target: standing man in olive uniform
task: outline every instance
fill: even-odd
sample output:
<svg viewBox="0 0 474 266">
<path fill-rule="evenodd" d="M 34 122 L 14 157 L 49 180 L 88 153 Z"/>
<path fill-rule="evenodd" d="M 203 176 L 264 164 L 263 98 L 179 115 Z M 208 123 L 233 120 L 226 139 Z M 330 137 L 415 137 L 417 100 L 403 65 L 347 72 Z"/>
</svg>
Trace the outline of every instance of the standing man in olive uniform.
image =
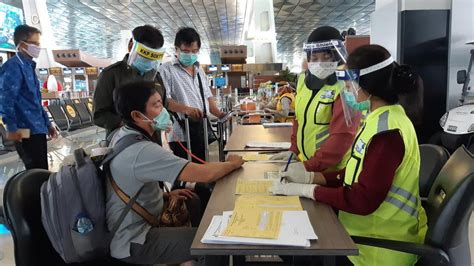
<svg viewBox="0 0 474 266">
<path fill-rule="evenodd" d="M 113 93 L 115 89 L 126 83 L 143 80 L 154 80 L 158 91 L 162 97 L 165 108 L 167 107 L 166 100 L 166 91 L 164 88 L 162 80 L 157 70 L 163 55 L 162 47 L 164 43 L 164 39 L 162 33 L 156 28 L 150 25 L 143 25 L 135 28 L 132 32 L 133 38 L 130 40 L 128 48 L 129 53 L 122 60 L 111 65 L 104 69 L 100 75 L 94 95 L 94 107 L 93 116 L 94 124 L 98 126 L 106 129 L 107 136 L 123 124 L 115 109 Z M 157 140 L 161 145 L 160 134 L 156 134 Z"/>
</svg>

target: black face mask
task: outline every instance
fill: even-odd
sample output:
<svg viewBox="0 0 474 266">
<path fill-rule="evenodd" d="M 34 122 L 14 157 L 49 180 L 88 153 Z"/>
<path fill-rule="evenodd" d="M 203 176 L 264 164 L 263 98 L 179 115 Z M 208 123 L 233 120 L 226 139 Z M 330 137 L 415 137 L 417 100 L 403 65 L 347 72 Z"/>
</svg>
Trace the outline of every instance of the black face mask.
<svg viewBox="0 0 474 266">
<path fill-rule="evenodd" d="M 336 73 L 334 73 L 323 80 L 320 79 L 310 73 L 309 70 L 306 70 L 305 75 L 305 84 L 307 88 L 314 91 L 318 91 L 325 85 L 333 85 L 337 82 L 337 78 L 335 74 Z"/>
</svg>

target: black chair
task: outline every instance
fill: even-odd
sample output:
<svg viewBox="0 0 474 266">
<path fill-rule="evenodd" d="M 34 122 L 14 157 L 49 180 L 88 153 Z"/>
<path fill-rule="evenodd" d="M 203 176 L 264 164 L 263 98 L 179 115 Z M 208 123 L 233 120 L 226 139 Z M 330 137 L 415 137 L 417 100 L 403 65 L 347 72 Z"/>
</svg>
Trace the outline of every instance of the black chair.
<svg viewBox="0 0 474 266">
<path fill-rule="evenodd" d="M 428 198 L 426 208 L 428 220 L 428 230 L 423 244 L 419 244 L 400 241 L 354 236 L 352 237 L 355 243 L 389 249 L 419 255 L 420 259 L 416 265 L 427 265 L 434 266 L 439 265 L 462 266 L 471 265 L 469 242 L 468 233 L 470 217 L 473 209 L 474 193 L 474 155 L 469 152 L 463 145 L 455 151 L 439 173 L 432 186 Z"/>
<path fill-rule="evenodd" d="M 89 112 L 85 104 L 81 102 L 77 103 L 74 103 L 73 105 L 77 112 L 81 121 L 81 123 L 83 127 L 87 127 L 92 125 L 92 117 Z"/>
<path fill-rule="evenodd" d="M 437 145 L 429 144 L 423 144 L 419 146 L 421 159 L 419 183 L 419 193 L 421 198 L 427 198 L 430 191 L 432 185 L 439 172 L 449 158 L 449 152 L 443 147 Z"/>
<path fill-rule="evenodd" d="M 21 172 L 10 178 L 5 187 L 3 196 L 4 200 L 4 210 L 8 228 L 9 228 L 13 237 L 15 262 L 16 266 L 41 266 L 45 265 L 52 266 L 77 265 L 91 266 L 106 265 L 130 265 L 119 261 L 111 259 L 107 259 L 75 264 L 66 264 L 56 252 L 50 242 L 42 225 L 41 218 L 40 186 L 49 178 L 50 172 L 45 170 L 34 169 Z"/>
<path fill-rule="evenodd" d="M 78 112 L 74 106 L 74 103 L 65 103 L 62 107 L 67 117 L 69 122 L 69 126 L 68 130 L 74 130 L 79 128 L 82 126 L 80 117 L 79 116 Z M 72 100 L 67 100 L 70 101 Z"/>
<path fill-rule="evenodd" d="M 60 105 L 49 105 L 47 108 L 53 119 L 58 128 L 62 131 L 67 131 L 69 128 L 69 122 L 68 118 L 63 111 Z"/>
</svg>

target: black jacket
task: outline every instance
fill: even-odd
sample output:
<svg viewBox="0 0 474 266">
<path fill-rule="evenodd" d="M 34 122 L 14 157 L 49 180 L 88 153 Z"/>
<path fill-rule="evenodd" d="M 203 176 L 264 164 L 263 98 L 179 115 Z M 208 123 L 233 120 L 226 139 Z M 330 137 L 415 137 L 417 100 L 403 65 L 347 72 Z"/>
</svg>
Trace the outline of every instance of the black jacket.
<svg viewBox="0 0 474 266">
<path fill-rule="evenodd" d="M 138 81 L 144 79 L 146 76 L 141 76 L 137 70 L 129 66 L 127 62 L 128 60 L 128 53 L 121 62 L 119 61 L 109 66 L 103 70 L 99 77 L 94 95 L 94 101 L 93 120 L 95 125 L 106 129 L 107 135 L 119 127 L 122 121 L 115 109 L 113 94 L 114 90 L 124 84 L 133 81 Z M 156 73 L 155 80 L 156 86 L 159 93 L 161 94 L 165 108 L 167 107 L 166 92 L 163 82 L 158 72 Z"/>
</svg>

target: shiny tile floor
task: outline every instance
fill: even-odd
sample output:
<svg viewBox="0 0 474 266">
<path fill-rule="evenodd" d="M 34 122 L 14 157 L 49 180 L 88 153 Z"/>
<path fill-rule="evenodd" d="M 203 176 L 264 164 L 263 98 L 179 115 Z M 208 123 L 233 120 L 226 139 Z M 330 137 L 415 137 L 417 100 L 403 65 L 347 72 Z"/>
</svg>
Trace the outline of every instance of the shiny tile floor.
<svg viewBox="0 0 474 266">
<path fill-rule="evenodd" d="M 105 132 L 94 127 L 80 130 L 74 132 L 69 136 L 59 138 L 48 145 L 50 164 L 50 171 L 57 171 L 61 163 L 70 161 L 72 152 L 78 148 L 83 148 L 88 151 L 93 148 L 98 146 L 100 141 L 105 138 Z M 16 173 L 24 169 L 23 165 L 15 152 L 11 152 L 7 154 L 0 156 L 0 195 L 2 191 L 7 179 Z M 15 266 L 14 258 L 13 241 L 10 234 L 6 231 L 2 231 L 0 226 L 0 266 Z M 471 218 L 469 234 L 471 246 L 471 258 L 474 258 L 474 218 Z M 218 161 L 217 143 L 210 144 L 210 161 Z M 0 196 L 0 202 L 2 197 Z"/>
</svg>

